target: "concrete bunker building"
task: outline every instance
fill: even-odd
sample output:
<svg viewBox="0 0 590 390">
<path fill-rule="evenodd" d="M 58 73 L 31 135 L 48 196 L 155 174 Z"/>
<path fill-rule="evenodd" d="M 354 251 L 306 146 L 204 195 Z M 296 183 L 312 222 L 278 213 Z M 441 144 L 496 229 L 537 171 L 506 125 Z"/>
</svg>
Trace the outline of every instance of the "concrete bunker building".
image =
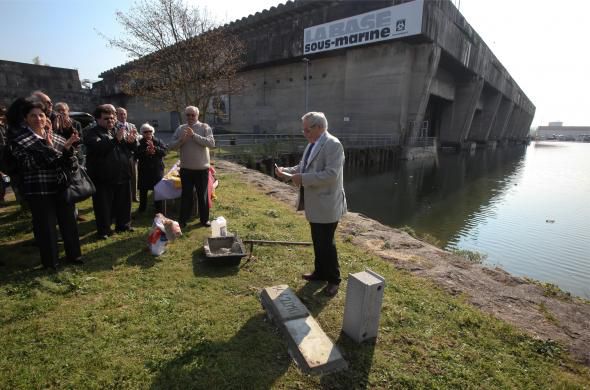
<svg viewBox="0 0 590 390">
<path fill-rule="evenodd" d="M 326 113 L 333 133 L 342 136 L 387 135 L 402 146 L 410 146 L 420 139 L 435 138 L 438 145 L 460 148 L 522 142 L 527 140 L 535 111 L 534 105 L 450 0 L 328 1 L 295 0 L 233 22 L 222 27 L 241 37 L 247 46 L 246 63 L 240 73 L 245 86 L 239 94 L 223 96 L 225 111 L 222 115 L 207 115 L 206 120 L 229 131 L 245 133 L 299 133 L 299 118 L 306 111 L 322 111 Z M 122 95 L 115 82 L 119 67 L 102 73 L 102 100 L 129 107 L 135 121 L 156 121 L 161 130 L 173 130 L 178 124 L 178 113 L 149 112 L 138 99 Z"/>
<path fill-rule="evenodd" d="M 86 110 L 93 106 L 92 96 L 89 90 L 82 89 L 81 84 L 77 70 L 41 65 L 30 64 L 10 61 L 0 60 L 0 104 L 5 105 L 7 108 L 16 98 L 29 96 L 33 90 L 42 90 L 49 94 L 54 102 L 64 101 L 69 104 L 71 111 Z"/>
</svg>

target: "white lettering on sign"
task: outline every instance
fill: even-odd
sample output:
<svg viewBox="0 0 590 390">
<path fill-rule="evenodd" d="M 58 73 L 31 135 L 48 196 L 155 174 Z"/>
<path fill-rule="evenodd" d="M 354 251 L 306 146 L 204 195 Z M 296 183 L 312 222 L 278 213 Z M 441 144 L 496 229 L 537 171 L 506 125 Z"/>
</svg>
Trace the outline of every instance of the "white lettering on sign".
<svg viewBox="0 0 590 390">
<path fill-rule="evenodd" d="M 417 0 L 410 2 L 385 8 L 307 28 L 304 31 L 304 54 L 310 54 L 330 50 L 416 35 L 421 34 L 424 0 Z"/>
</svg>

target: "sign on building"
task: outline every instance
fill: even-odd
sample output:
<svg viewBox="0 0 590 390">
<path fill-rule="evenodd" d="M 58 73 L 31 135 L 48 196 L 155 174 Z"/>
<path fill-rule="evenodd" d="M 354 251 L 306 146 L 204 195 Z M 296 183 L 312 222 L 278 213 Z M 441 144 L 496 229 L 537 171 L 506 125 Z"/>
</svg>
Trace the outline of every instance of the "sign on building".
<svg viewBox="0 0 590 390">
<path fill-rule="evenodd" d="M 229 95 L 219 95 L 214 97 L 210 99 L 209 104 L 206 111 L 207 117 L 207 121 L 217 124 L 223 124 L 230 123 L 230 99 Z"/>
<path fill-rule="evenodd" d="M 389 7 L 307 28 L 304 31 L 304 54 L 310 54 L 383 41 L 396 39 L 421 34 L 424 0 L 416 0 L 411 2 Z"/>
</svg>

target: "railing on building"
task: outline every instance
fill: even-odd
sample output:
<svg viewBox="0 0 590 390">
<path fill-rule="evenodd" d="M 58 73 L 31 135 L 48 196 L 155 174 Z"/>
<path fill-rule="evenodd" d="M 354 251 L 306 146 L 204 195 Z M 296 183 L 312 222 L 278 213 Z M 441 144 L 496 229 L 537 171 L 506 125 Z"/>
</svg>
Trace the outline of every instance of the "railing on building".
<svg viewBox="0 0 590 390">
<path fill-rule="evenodd" d="M 412 137 L 407 140 L 406 147 L 432 147 L 436 146 L 436 137 Z"/>
<path fill-rule="evenodd" d="M 281 154 L 298 153 L 302 153 L 308 141 L 300 134 L 234 134 L 215 135 L 216 146 L 215 153 L 218 157 L 225 156 L 238 156 L 246 154 L 252 154 L 258 156 L 276 156 Z M 399 146 L 399 135 L 393 135 L 372 134 L 354 135 L 341 135 L 335 134 L 346 149 L 384 148 Z"/>
</svg>

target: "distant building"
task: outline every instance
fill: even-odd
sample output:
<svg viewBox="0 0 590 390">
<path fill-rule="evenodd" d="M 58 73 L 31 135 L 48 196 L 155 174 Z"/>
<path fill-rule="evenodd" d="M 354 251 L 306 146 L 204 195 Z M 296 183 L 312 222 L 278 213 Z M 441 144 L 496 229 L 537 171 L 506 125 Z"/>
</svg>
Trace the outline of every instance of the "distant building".
<svg viewBox="0 0 590 390">
<path fill-rule="evenodd" d="M 590 126 L 563 126 L 563 122 L 549 122 L 548 126 L 538 126 L 536 133 L 536 138 L 540 140 L 549 140 L 572 141 L 590 142 Z"/>
<path fill-rule="evenodd" d="M 427 138 L 436 139 L 439 145 L 457 147 L 526 141 L 536 107 L 450 0 L 328 1 L 295 0 L 230 23 L 223 27 L 242 38 L 246 45 L 246 64 L 240 73 L 246 87 L 240 93 L 223 97 L 224 115 L 205 117 L 212 124 L 233 132 L 299 134 L 300 117 L 306 110 L 326 112 L 332 132 L 339 136 L 360 137 L 369 134 L 390 136 L 402 145 L 409 145 L 416 140 Z M 131 113 L 143 119 L 135 122 L 156 120 L 163 131 L 173 129 L 179 120 L 176 113 L 152 112 L 143 107 L 141 101 L 124 95 L 117 86 L 117 76 L 124 66 L 102 72 L 101 99 L 132 108 Z"/>
<path fill-rule="evenodd" d="M 0 104 L 7 106 L 19 97 L 25 97 L 35 90 L 41 90 L 45 92 L 52 98 L 53 102 L 64 101 L 70 106 L 71 111 L 84 111 L 88 110 L 92 107 L 90 91 L 81 89 L 81 84 L 77 70 L 47 66 L 0 60 Z"/>
</svg>

